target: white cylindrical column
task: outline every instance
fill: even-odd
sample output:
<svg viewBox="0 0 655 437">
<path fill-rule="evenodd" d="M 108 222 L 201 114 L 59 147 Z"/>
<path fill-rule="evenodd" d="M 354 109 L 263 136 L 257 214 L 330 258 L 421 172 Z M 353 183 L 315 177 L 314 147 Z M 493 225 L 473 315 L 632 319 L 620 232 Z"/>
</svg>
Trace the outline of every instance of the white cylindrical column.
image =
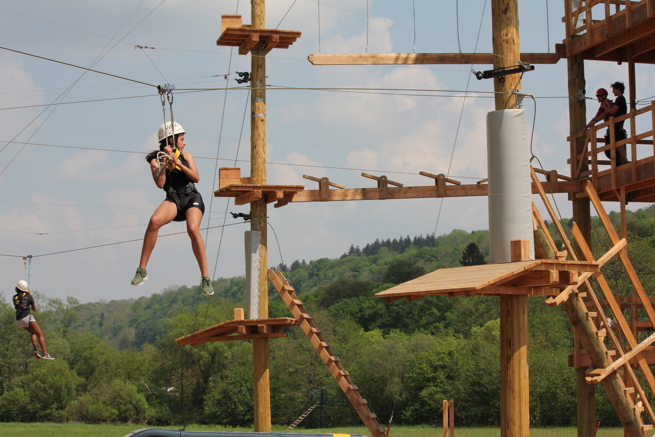
<svg viewBox="0 0 655 437">
<path fill-rule="evenodd" d="M 530 259 L 534 259 L 534 244 L 532 220 L 532 194 L 530 168 L 530 153 L 524 109 L 507 109 L 489 112 L 487 116 L 488 191 L 490 250 L 490 263 L 511 262 L 510 240 L 525 239 L 530 242 Z"/>
<path fill-rule="evenodd" d="M 245 231 L 245 245 L 246 267 L 246 295 L 247 319 L 255 319 L 259 318 L 260 267 L 260 248 L 261 236 L 259 231 Z"/>
</svg>

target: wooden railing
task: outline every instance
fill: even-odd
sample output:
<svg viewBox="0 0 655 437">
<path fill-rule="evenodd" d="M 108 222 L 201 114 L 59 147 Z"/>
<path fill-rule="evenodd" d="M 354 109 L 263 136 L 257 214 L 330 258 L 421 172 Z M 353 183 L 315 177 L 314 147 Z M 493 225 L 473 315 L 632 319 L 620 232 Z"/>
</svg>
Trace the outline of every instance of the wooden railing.
<svg viewBox="0 0 655 437">
<path fill-rule="evenodd" d="M 563 19 L 566 27 L 566 38 L 569 56 L 576 54 L 613 36 L 629 29 L 634 25 L 655 16 L 655 5 L 653 0 L 578 0 L 564 0 L 565 6 L 565 15 Z M 573 37 L 585 37 L 573 44 Z"/>
<path fill-rule="evenodd" d="M 653 135 L 655 123 L 655 101 L 649 106 L 636 110 L 617 118 L 611 117 L 609 121 L 594 126 L 586 131 L 573 134 L 569 137 L 571 148 L 571 172 L 573 180 L 590 176 L 595 187 L 599 177 L 608 174 L 612 174 L 612 189 L 617 188 L 616 179 L 617 167 L 616 163 L 617 147 L 625 147 L 629 162 L 627 164 L 633 173 L 632 181 L 637 181 L 638 164 L 655 160 L 655 149 L 653 145 Z M 616 141 L 615 121 L 623 121 L 628 136 L 625 140 Z M 581 137 L 584 137 L 585 146 L 581 153 L 576 153 L 576 145 Z M 608 128 L 609 132 L 610 143 L 605 145 L 605 132 Z M 610 160 L 606 156 L 605 151 L 610 151 Z M 648 145 L 651 147 L 637 147 L 641 145 Z"/>
</svg>

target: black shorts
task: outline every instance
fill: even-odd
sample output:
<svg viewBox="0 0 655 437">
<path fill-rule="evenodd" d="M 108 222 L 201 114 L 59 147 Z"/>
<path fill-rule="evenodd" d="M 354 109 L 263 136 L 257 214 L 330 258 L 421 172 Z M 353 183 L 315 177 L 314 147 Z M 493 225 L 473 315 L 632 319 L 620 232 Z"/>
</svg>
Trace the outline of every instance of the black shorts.
<svg viewBox="0 0 655 437">
<path fill-rule="evenodd" d="M 205 207 L 201 194 L 194 189 L 187 193 L 184 192 L 180 193 L 176 193 L 179 200 L 179 204 L 173 196 L 172 193 L 168 193 L 165 200 L 173 203 L 177 205 L 177 214 L 173 221 L 186 221 L 186 211 L 192 208 L 199 208 L 204 215 Z"/>
</svg>

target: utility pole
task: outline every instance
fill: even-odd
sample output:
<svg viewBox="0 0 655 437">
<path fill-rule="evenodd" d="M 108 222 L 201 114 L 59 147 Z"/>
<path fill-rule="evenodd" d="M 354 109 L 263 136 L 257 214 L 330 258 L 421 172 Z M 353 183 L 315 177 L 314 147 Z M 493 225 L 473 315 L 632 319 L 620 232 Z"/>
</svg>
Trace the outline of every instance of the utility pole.
<svg viewBox="0 0 655 437">
<path fill-rule="evenodd" d="M 267 181 L 266 156 L 266 67 L 265 62 L 266 50 L 261 43 L 253 47 L 251 51 L 251 173 L 250 177 L 253 184 L 266 185 Z M 271 432 L 270 392 L 269 351 L 269 338 L 255 338 L 253 342 L 253 383 L 254 405 L 254 432 Z M 267 206 L 266 199 L 262 198 L 251 203 L 251 230 L 260 232 L 259 319 L 268 319 L 268 280 L 266 274 L 268 262 L 267 257 Z M 251 0 L 251 25 L 253 29 L 265 29 L 265 0 Z"/>
<path fill-rule="evenodd" d="M 501 437 L 525 437 L 530 435 L 529 418 L 529 388 L 527 295 L 502 295 L 500 299 L 501 375 Z M 494 61 L 494 69 L 514 66 L 521 57 L 517 0 L 492 0 L 492 30 Z M 494 78 L 495 110 L 516 109 L 516 92 L 521 89 L 520 74 L 512 74 Z"/>
</svg>

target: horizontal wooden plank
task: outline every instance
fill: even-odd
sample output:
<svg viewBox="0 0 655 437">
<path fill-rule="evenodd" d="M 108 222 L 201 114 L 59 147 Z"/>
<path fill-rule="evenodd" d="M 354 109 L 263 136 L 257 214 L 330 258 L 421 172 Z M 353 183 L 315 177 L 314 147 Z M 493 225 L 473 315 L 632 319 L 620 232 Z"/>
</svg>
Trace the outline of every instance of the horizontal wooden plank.
<svg viewBox="0 0 655 437">
<path fill-rule="evenodd" d="M 313 65 L 384 65 L 431 64 L 493 64 L 496 56 L 492 53 L 356 53 L 322 54 L 309 54 L 308 59 Z M 531 64 L 556 64 L 561 57 L 556 53 L 521 53 L 521 61 Z"/>
</svg>

